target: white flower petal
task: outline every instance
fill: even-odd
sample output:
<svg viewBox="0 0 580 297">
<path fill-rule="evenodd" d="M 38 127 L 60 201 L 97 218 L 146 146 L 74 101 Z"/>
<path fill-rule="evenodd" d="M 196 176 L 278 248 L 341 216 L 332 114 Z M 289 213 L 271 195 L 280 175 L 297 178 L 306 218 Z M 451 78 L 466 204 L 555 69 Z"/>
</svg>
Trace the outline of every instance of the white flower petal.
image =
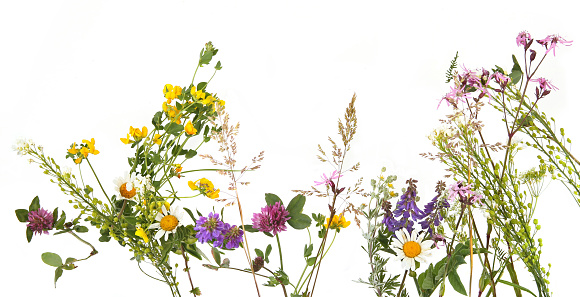
<svg viewBox="0 0 580 297">
<path fill-rule="evenodd" d="M 154 223 L 150 225 L 147 229 L 156 229 L 160 227 L 160 223 Z"/>
<path fill-rule="evenodd" d="M 154 238 L 157 240 L 158 240 L 166 233 L 165 230 L 161 229 L 160 228 L 156 234 L 155 234 Z"/>
</svg>

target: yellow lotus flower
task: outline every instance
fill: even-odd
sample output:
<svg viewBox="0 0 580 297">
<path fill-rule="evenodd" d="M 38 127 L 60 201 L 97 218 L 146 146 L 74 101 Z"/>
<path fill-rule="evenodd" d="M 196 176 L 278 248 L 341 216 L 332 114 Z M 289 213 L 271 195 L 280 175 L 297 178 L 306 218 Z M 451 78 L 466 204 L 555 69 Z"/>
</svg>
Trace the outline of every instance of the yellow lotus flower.
<svg viewBox="0 0 580 297">
<path fill-rule="evenodd" d="M 89 153 L 90 153 L 90 150 L 86 147 L 82 147 L 80 150 L 80 152 L 84 158 L 87 158 Z"/>
<path fill-rule="evenodd" d="M 146 243 L 150 242 L 149 241 L 148 237 L 146 233 L 143 228 L 139 227 L 138 228 L 135 232 L 135 235 L 141 237 L 144 241 Z"/>
<path fill-rule="evenodd" d="M 180 86 L 176 86 L 174 87 L 170 84 L 166 84 L 163 90 L 164 95 L 167 100 L 167 103 L 170 104 L 172 99 L 174 99 L 178 97 L 178 96 L 182 94 L 182 89 Z"/>
<path fill-rule="evenodd" d="M 161 135 L 159 134 L 155 134 L 154 139 L 153 137 L 152 142 L 158 145 L 162 144 L 161 143 L 161 138 L 160 140 Z"/>
<path fill-rule="evenodd" d="M 68 148 L 68 152 L 71 154 L 75 155 L 79 152 L 78 151 L 76 148 L 76 142 L 74 143 L 73 144 L 69 150 Z"/>
<path fill-rule="evenodd" d="M 193 190 L 197 190 L 204 195 L 209 198 L 214 199 L 219 197 L 219 193 L 220 191 L 219 189 L 215 189 L 213 183 L 207 179 L 203 178 L 196 181 L 197 182 L 190 181 L 188 182 L 188 186 Z"/>
<path fill-rule="evenodd" d="M 346 220 L 343 215 L 344 214 L 340 214 L 340 216 L 334 215 L 332 219 L 332 222 L 330 222 L 330 218 L 327 218 L 326 221 L 327 222 L 323 225 L 328 229 L 335 229 L 345 228 L 349 226 L 350 225 L 350 221 L 346 221 Z M 330 224 L 330 228 L 329 227 L 329 222 Z"/>
<path fill-rule="evenodd" d="M 197 131 L 194 127 L 191 121 L 188 121 L 184 128 L 185 132 L 190 135 L 194 135 L 198 132 Z"/>
<path fill-rule="evenodd" d="M 130 139 L 131 135 L 129 134 L 128 133 L 126 138 L 120 138 L 121 141 L 125 144 L 129 144 L 135 142 L 131 140 Z"/>
<path fill-rule="evenodd" d="M 91 141 L 85 140 L 81 141 L 86 144 L 88 144 L 87 145 L 89 149 L 89 153 L 96 155 L 100 153 L 99 151 L 95 149 L 95 142 L 94 138 L 91 138 Z M 87 157 L 84 153 L 82 154 L 86 157 Z M 81 148 L 81 153 L 82 153 L 82 149 Z"/>
</svg>

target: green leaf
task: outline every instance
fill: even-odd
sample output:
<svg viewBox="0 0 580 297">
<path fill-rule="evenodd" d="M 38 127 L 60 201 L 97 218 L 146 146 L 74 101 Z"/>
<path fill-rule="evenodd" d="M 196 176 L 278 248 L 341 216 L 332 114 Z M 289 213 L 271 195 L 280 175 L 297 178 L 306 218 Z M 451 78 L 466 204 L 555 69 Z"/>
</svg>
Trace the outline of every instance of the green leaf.
<svg viewBox="0 0 580 297">
<path fill-rule="evenodd" d="M 211 251 L 213 257 L 216 262 L 219 266 L 219 263 L 221 263 L 221 258 L 219 250 L 215 247 L 213 247 Z"/>
<path fill-rule="evenodd" d="M 28 215 L 29 211 L 25 209 L 18 209 L 16 210 L 15 211 L 16 215 L 19 222 L 27 222 L 28 220 Z"/>
<path fill-rule="evenodd" d="M 161 119 L 162 113 L 163 112 L 159 111 L 157 112 L 156 112 L 152 120 L 153 127 L 160 128 L 161 123 Z"/>
<path fill-rule="evenodd" d="M 58 267 L 55 271 L 55 275 L 54 279 L 55 289 L 56 287 L 56 283 L 58 279 L 62 276 L 63 270 L 61 267 Z"/>
<path fill-rule="evenodd" d="M 33 235 L 33 231 L 29 228 L 27 226 L 26 231 L 26 237 L 28 242 L 32 242 L 31 241 Z"/>
<path fill-rule="evenodd" d="M 269 260 L 268 258 L 272 250 L 272 248 L 271 244 L 269 244 L 266 249 L 265 254 L 265 258 L 264 258 L 267 264 L 268 262 L 269 264 Z"/>
<path fill-rule="evenodd" d="M 202 90 L 207 86 L 207 82 L 202 82 L 198 83 L 198 84 L 196 88 L 198 91 L 201 90 Z"/>
<path fill-rule="evenodd" d="M 293 216 L 294 214 L 298 214 L 302 213 L 303 208 L 306 201 L 306 198 L 302 195 L 296 195 L 290 202 L 286 208 L 286 209 L 290 214 L 290 216 Z"/>
<path fill-rule="evenodd" d="M 85 233 L 89 231 L 89 229 L 87 227 L 83 226 L 75 226 L 74 229 L 76 232 L 83 233 Z"/>
<path fill-rule="evenodd" d="M 53 222 L 57 222 L 58 220 L 58 207 L 56 207 L 53 211 Z"/>
<path fill-rule="evenodd" d="M 193 214 L 191 210 L 185 207 L 182 208 L 187 212 L 194 222 L 196 222 L 196 219 L 195 219 Z"/>
<path fill-rule="evenodd" d="M 307 265 L 309 266 L 313 266 L 316 262 L 316 257 L 310 257 L 312 258 L 308 258 L 307 261 Z"/>
<path fill-rule="evenodd" d="M 74 262 L 78 260 L 77 259 L 70 257 L 65 260 L 65 264 L 69 264 Z"/>
<path fill-rule="evenodd" d="M 264 258 L 264 253 L 259 249 L 255 249 L 255 252 L 258 257 L 260 257 L 264 259 L 265 257 Z"/>
<path fill-rule="evenodd" d="M 59 267 L 63 265 L 61 257 L 57 254 L 48 252 L 46 252 L 41 255 L 41 257 L 43 262 L 48 265 L 55 267 Z"/>
<path fill-rule="evenodd" d="M 304 250 L 304 257 L 308 257 L 312 254 L 313 248 L 313 244 L 309 244 L 311 245 L 305 245 Z"/>
<path fill-rule="evenodd" d="M 197 155 L 197 151 L 192 149 L 190 151 L 189 149 L 185 155 L 185 158 L 189 159 L 192 158 Z"/>
<path fill-rule="evenodd" d="M 243 226 L 245 230 L 245 231 L 253 233 L 258 232 L 259 232 L 259 230 L 252 227 L 254 226 L 251 225 L 243 225 Z"/>
<path fill-rule="evenodd" d="M 519 64 L 515 56 L 516 55 L 512 55 L 512 59 L 514 63 L 513 67 L 512 68 L 512 73 L 508 76 L 510 77 L 513 84 L 517 84 L 521 78 L 521 77 L 523 73 Z"/>
<path fill-rule="evenodd" d="M 66 220 L 66 215 L 64 211 L 62 211 L 61 214 L 61 216 L 58 221 L 55 222 L 54 228 L 58 230 L 62 230 L 64 228 L 64 224 Z"/>
<path fill-rule="evenodd" d="M 467 293 L 463 284 L 462 283 L 460 278 L 456 270 L 451 270 L 448 275 L 448 278 L 450 283 L 455 290 L 456 291 L 461 294 L 467 296 Z"/>
<path fill-rule="evenodd" d="M 275 237 L 269 232 L 263 232 L 266 236 L 273 237 Z"/>
<path fill-rule="evenodd" d="M 202 65 L 206 65 L 210 63 L 214 55 L 213 51 L 203 51 L 202 49 L 202 55 L 201 53 L 199 62 L 200 66 Z"/>
<path fill-rule="evenodd" d="M 192 245 L 185 245 L 183 246 L 185 251 L 195 257 L 200 260 L 202 260 L 202 257 L 200 253 L 198 252 L 195 244 L 190 244 Z"/>
<path fill-rule="evenodd" d="M 271 193 L 266 193 L 265 195 L 265 199 L 267 203 L 267 205 L 273 205 L 277 202 L 280 202 L 280 204 L 284 204 L 283 203 L 280 198 L 276 195 Z"/>
<path fill-rule="evenodd" d="M 175 123 L 176 122 L 172 122 L 165 125 L 164 130 L 168 133 L 176 136 L 184 129 L 183 125 Z"/>
<path fill-rule="evenodd" d="M 125 216 L 123 217 L 127 222 L 128 223 L 132 225 L 136 225 L 137 223 L 137 219 L 135 217 L 129 216 Z"/>
<path fill-rule="evenodd" d="M 39 197 L 37 195 L 32 201 L 29 207 L 29 211 L 35 211 L 39 209 L 40 209 Z"/>
<path fill-rule="evenodd" d="M 430 290 L 434 289 L 433 274 L 433 266 L 431 263 L 430 265 L 426 272 L 424 272 L 425 274 L 425 278 L 421 286 L 422 289 Z"/>
<path fill-rule="evenodd" d="M 299 213 L 300 214 L 295 214 L 287 221 L 289 225 L 295 229 L 299 230 L 304 229 L 310 226 L 311 224 L 311 218 L 307 215 Z"/>
<path fill-rule="evenodd" d="M 537 297 L 533 292 L 526 288 L 519 285 L 517 285 L 513 283 L 503 280 L 499 279 L 498 282 L 508 285 L 521 290 L 525 291 L 529 293 L 535 297 Z"/>
<path fill-rule="evenodd" d="M 217 70 L 221 70 L 222 68 L 221 61 L 218 61 L 215 67 L 213 67 Z"/>
</svg>

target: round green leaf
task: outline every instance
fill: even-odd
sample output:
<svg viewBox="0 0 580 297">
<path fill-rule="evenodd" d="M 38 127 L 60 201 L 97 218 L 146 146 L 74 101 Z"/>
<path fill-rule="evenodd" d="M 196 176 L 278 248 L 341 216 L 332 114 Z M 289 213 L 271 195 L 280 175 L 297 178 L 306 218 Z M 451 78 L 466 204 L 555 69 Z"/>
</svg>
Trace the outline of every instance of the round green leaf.
<svg viewBox="0 0 580 297">
<path fill-rule="evenodd" d="M 41 255 L 42 261 L 48 265 L 55 267 L 59 267 L 63 265 L 61 257 L 57 254 L 48 252 L 46 252 Z"/>
</svg>

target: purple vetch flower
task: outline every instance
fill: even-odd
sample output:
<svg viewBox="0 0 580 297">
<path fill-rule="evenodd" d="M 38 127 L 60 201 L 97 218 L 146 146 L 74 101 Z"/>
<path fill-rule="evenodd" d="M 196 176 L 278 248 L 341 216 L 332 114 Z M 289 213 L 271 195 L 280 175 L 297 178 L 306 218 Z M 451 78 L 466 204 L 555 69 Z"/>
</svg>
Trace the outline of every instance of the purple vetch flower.
<svg viewBox="0 0 580 297">
<path fill-rule="evenodd" d="M 28 222 L 27 227 L 35 233 L 33 234 L 49 234 L 48 231 L 53 229 L 53 213 L 42 208 L 35 211 L 30 211 L 28 214 Z"/>
<path fill-rule="evenodd" d="M 277 201 L 274 205 L 268 205 L 262 208 L 260 213 L 254 213 L 252 220 L 253 224 L 253 228 L 257 229 L 262 232 L 273 232 L 274 235 L 281 232 L 287 230 L 285 223 L 290 219 L 289 212 L 285 209 L 284 205 Z"/>
<path fill-rule="evenodd" d="M 534 82 L 538 82 L 542 91 L 547 90 L 551 90 L 553 89 L 558 90 L 558 88 L 554 86 L 551 82 L 544 78 L 539 78 L 535 79 L 530 79 L 530 81 Z"/>
<path fill-rule="evenodd" d="M 213 240 L 222 240 L 223 234 L 222 234 L 225 228 L 225 224 L 219 219 L 219 214 L 215 213 L 210 213 L 207 218 L 205 217 L 201 217 L 197 220 L 196 227 L 193 228 L 199 232 L 196 235 L 196 237 L 199 241 L 201 243 L 209 242 Z"/>
<path fill-rule="evenodd" d="M 441 212 L 444 208 L 449 208 L 450 206 L 446 199 L 438 199 L 442 196 L 439 194 L 433 198 L 432 201 L 427 204 L 423 212 L 420 216 L 421 222 L 419 223 L 423 229 L 428 229 L 429 234 L 433 235 L 433 230 L 432 226 L 437 227 L 443 219 L 443 216 Z"/>
<path fill-rule="evenodd" d="M 547 49 L 546 54 L 548 54 L 552 49 L 555 57 L 555 49 L 558 44 L 559 43 L 568 46 L 574 41 L 568 41 L 558 35 L 550 35 L 545 38 L 546 39 L 538 40 L 537 41 L 538 43 L 542 45 Z"/>
<path fill-rule="evenodd" d="M 214 242 L 214 247 L 220 247 L 225 243 L 225 248 L 230 249 L 238 248 L 243 241 L 243 231 L 237 225 L 231 226 L 225 222 L 222 235 Z"/>
<path fill-rule="evenodd" d="M 415 184 L 416 180 L 410 179 L 406 181 L 409 185 L 405 193 L 400 198 L 396 205 L 395 209 L 390 216 L 386 214 L 383 222 L 388 227 L 389 231 L 394 232 L 406 226 L 407 232 L 412 232 L 414 221 L 418 221 L 423 214 L 423 212 L 416 206 L 416 199 L 417 193 Z"/>
<path fill-rule="evenodd" d="M 516 42 L 518 46 L 518 47 L 524 45 L 522 46 L 526 46 L 529 41 L 530 39 L 531 41 L 531 36 L 528 32 L 524 31 L 521 31 L 516 38 Z"/>
<path fill-rule="evenodd" d="M 315 186 L 324 185 L 330 185 L 333 179 L 338 179 L 339 177 L 343 177 L 342 176 L 341 174 L 340 176 L 336 170 L 330 175 L 332 176 L 328 177 L 324 174 L 321 176 L 322 180 L 323 181 L 315 181 Z"/>
</svg>

